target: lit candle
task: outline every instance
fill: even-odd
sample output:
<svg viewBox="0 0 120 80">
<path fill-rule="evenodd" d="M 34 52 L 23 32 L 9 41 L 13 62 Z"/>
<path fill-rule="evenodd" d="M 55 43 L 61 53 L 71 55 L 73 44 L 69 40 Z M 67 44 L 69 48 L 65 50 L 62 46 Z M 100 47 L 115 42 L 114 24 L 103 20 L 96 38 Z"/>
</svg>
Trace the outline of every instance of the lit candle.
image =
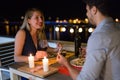
<svg viewBox="0 0 120 80">
<path fill-rule="evenodd" d="M 43 71 L 46 72 L 49 70 L 48 61 L 48 60 L 45 56 L 43 60 L 42 58 L 43 66 Z"/>
<path fill-rule="evenodd" d="M 29 68 L 34 68 L 35 64 L 34 66 L 34 55 L 33 57 L 31 53 L 30 56 L 28 58 L 29 64 Z"/>
</svg>

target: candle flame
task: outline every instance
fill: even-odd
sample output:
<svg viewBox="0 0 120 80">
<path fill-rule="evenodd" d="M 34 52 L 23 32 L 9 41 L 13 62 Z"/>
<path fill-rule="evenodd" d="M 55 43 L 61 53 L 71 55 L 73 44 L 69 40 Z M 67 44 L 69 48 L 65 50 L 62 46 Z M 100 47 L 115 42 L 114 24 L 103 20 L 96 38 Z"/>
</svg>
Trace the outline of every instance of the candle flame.
<svg viewBox="0 0 120 80">
<path fill-rule="evenodd" d="M 32 56 L 32 54 L 29 55 Z"/>
<path fill-rule="evenodd" d="M 44 56 L 44 59 L 46 59 L 46 56 Z"/>
</svg>

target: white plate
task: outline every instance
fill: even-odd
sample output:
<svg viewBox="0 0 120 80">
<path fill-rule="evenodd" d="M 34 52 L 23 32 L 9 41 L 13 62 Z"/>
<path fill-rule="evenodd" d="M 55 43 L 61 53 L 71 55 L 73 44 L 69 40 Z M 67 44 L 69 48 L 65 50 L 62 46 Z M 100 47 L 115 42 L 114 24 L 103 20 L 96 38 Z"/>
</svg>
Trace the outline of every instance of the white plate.
<svg viewBox="0 0 120 80">
<path fill-rule="evenodd" d="M 80 60 L 81 60 L 80 58 L 77 58 L 70 61 L 70 63 L 72 66 L 74 66 L 74 67 L 82 67 L 83 63 L 78 63 L 81 62 Z M 80 61 L 78 62 L 78 61 Z"/>
</svg>

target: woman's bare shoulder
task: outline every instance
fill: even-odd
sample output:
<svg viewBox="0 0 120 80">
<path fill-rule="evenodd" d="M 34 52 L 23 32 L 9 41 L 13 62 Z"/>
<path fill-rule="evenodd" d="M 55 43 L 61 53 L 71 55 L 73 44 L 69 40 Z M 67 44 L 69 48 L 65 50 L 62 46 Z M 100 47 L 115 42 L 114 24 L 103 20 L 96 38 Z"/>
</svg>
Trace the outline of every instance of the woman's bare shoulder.
<svg viewBox="0 0 120 80">
<path fill-rule="evenodd" d="M 24 30 L 19 30 L 16 35 L 15 37 L 18 38 L 18 37 L 21 38 L 25 38 L 26 33 L 25 32 Z"/>
<path fill-rule="evenodd" d="M 25 34 L 25 30 L 22 30 L 22 29 L 18 31 L 17 34 Z"/>
<path fill-rule="evenodd" d="M 25 33 L 25 30 L 19 30 L 16 35 L 18 35 L 22 36 L 23 35 L 24 37 Z"/>
</svg>

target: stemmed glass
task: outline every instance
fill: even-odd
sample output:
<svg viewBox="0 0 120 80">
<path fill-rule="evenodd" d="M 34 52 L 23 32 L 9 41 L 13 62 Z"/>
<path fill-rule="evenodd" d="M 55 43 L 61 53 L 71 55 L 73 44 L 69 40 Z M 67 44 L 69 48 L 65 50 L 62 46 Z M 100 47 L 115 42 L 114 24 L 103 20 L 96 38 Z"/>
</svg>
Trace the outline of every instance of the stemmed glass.
<svg viewBox="0 0 120 80">
<path fill-rule="evenodd" d="M 40 40 L 39 43 L 40 50 L 46 51 L 47 47 L 48 47 L 48 43 L 47 40 Z"/>
<path fill-rule="evenodd" d="M 45 55 L 47 58 L 47 52 L 46 52 L 48 45 L 48 44 L 47 40 L 39 40 L 37 46 L 38 44 L 37 50 L 39 51 L 37 51 L 35 56 L 37 60 L 38 60 L 44 57 Z"/>
</svg>

